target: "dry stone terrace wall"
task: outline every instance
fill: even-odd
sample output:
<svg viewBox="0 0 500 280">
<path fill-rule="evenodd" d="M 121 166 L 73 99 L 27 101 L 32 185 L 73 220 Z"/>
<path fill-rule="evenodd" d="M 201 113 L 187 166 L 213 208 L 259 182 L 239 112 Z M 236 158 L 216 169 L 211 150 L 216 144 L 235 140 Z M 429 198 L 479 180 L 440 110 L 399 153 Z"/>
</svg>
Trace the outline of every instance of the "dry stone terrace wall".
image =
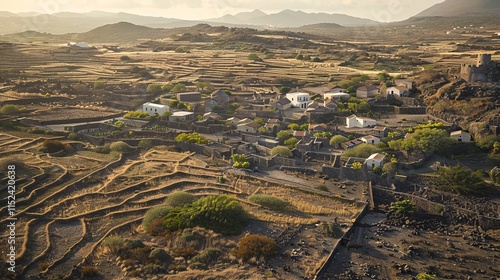
<svg viewBox="0 0 500 280">
<path fill-rule="evenodd" d="M 417 208 L 427 213 L 444 216 L 451 224 L 459 223 L 463 223 L 476 226 L 480 226 L 483 230 L 496 229 L 500 229 L 500 219 L 496 217 L 480 215 L 481 212 L 477 210 L 470 210 L 448 204 L 445 202 L 442 203 L 434 202 L 425 198 L 407 193 L 398 192 L 380 187 L 372 187 L 375 205 L 381 205 L 379 204 L 389 205 L 393 202 L 400 200 L 410 200 Z"/>
</svg>

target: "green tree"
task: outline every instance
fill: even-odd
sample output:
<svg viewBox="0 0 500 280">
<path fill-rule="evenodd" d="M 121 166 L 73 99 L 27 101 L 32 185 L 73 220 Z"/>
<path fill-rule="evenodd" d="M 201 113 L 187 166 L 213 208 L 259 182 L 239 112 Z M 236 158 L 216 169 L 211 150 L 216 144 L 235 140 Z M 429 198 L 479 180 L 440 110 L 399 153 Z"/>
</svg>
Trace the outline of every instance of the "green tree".
<svg viewBox="0 0 500 280">
<path fill-rule="evenodd" d="M 176 93 L 185 92 L 187 91 L 187 87 L 183 84 L 181 83 L 176 84 L 172 89 L 171 92 Z"/>
<path fill-rule="evenodd" d="M 391 203 L 390 209 L 395 213 L 398 214 L 408 217 L 412 216 L 415 212 L 416 210 L 412 202 L 408 200 L 402 200 L 404 201 L 399 201 Z"/>
<path fill-rule="evenodd" d="M 330 140 L 330 145 L 338 148 L 340 145 L 341 144 L 348 141 L 349 140 L 348 138 L 341 135 L 334 135 Z"/>
<path fill-rule="evenodd" d="M 292 157 L 292 153 L 290 149 L 288 147 L 284 146 L 276 146 L 278 147 L 274 147 L 271 151 L 271 153 L 273 156 L 277 155 L 285 157 Z"/>
<path fill-rule="evenodd" d="M 292 123 L 288 125 L 288 128 L 293 131 L 296 131 L 300 129 L 300 126 L 299 125 L 295 123 Z"/>
<path fill-rule="evenodd" d="M 388 74 L 384 72 L 380 72 L 382 73 L 377 74 L 377 80 L 379 80 L 381 82 L 386 82 L 392 80 L 392 77 Z"/>
<path fill-rule="evenodd" d="M 292 133 L 290 131 L 282 130 L 277 133 L 277 137 L 280 141 L 284 141 L 292 137 Z"/>
<path fill-rule="evenodd" d="M 427 153 L 437 151 L 447 151 L 450 147 L 456 140 L 449 137 L 448 133 L 444 130 L 433 128 L 425 128 L 414 131 L 416 132 L 412 134 L 412 137 L 404 140 L 397 140 L 388 142 L 390 148 L 398 150 L 408 150 L 417 153 Z"/>
<path fill-rule="evenodd" d="M 254 123 L 255 122 L 261 125 L 264 125 L 265 123 L 263 119 L 259 117 L 258 117 L 254 119 Z"/>
<path fill-rule="evenodd" d="M 297 144 L 300 141 L 296 138 L 290 138 L 286 140 L 285 139 L 284 143 L 287 147 L 291 149 L 296 148 Z"/>
<path fill-rule="evenodd" d="M 162 91 L 166 92 L 170 92 L 174 87 L 175 85 L 170 83 L 168 84 L 166 84 L 162 86 Z"/>
<path fill-rule="evenodd" d="M 387 163 L 385 163 L 382 168 L 382 172 L 389 174 L 393 174 L 397 172 L 397 165 L 395 163 L 391 162 Z"/>
<path fill-rule="evenodd" d="M 345 157 L 350 157 L 367 158 L 371 155 L 380 152 L 379 148 L 373 145 L 364 143 L 348 150 L 342 155 Z"/>
<path fill-rule="evenodd" d="M 440 167 L 438 171 L 438 176 L 435 180 L 435 185 L 438 189 L 464 195 L 484 195 L 487 190 L 487 186 L 482 177 L 481 171 L 473 171 L 467 168 L 460 165 L 450 167 Z"/>
<path fill-rule="evenodd" d="M 155 94 L 162 92 L 162 86 L 158 84 L 149 84 L 147 87 L 147 92 Z"/>
</svg>

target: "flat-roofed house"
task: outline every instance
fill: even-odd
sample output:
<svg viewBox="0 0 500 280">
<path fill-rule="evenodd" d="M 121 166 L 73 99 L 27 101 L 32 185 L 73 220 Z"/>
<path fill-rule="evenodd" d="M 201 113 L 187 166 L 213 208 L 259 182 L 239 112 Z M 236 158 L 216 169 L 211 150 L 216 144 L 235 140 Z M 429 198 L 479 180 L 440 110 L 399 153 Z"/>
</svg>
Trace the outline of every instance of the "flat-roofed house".
<svg viewBox="0 0 500 280">
<path fill-rule="evenodd" d="M 143 112 L 147 112 L 150 116 L 157 114 L 161 116 L 162 115 L 170 109 L 169 106 L 165 105 L 157 104 L 148 102 L 143 104 Z"/>
<path fill-rule="evenodd" d="M 377 123 L 376 120 L 368 118 L 360 117 L 359 117 L 355 115 L 351 115 L 351 116 L 346 117 L 346 127 L 349 128 L 364 128 L 369 127 L 376 126 Z"/>
</svg>

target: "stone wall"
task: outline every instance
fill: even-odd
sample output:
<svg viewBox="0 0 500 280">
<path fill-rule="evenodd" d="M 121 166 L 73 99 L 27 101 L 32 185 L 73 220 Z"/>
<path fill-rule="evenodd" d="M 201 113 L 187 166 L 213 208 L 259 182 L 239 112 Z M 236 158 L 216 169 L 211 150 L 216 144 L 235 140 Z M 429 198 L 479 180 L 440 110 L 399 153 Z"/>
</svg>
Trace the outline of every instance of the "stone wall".
<svg viewBox="0 0 500 280">
<path fill-rule="evenodd" d="M 339 180 L 362 181 L 373 181 L 377 180 L 377 176 L 374 174 L 366 170 L 358 170 L 346 167 L 341 167 L 339 168 L 328 165 L 323 165 L 322 169 L 322 173 L 332 178 L 335 178 Z"/>
</svg>

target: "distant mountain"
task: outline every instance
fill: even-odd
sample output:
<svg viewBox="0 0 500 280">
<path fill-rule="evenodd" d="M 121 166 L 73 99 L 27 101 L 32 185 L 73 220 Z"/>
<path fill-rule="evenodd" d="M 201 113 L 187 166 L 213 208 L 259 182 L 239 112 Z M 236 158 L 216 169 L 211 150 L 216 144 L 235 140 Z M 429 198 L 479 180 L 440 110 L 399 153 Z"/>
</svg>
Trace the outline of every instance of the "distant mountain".
<svg viewBox="0 0 500 280">
<path fill-rule="evenodd" d="M 298 27 L 311 24 L 324 23 L 333 23 L 345 26 L 359 26 L 376 24 L 377 22 L 367 19 L 354 17 L 342 14 L 314 13 L 306 13 L 302 11 L 285 10 L 278 13 L 252 19 L 248 22 L 255 25 L 268 25 L 278 27 Z"/>
<path fill-rule="evenodd" d="M 500 15 L 500 0 L 447 0 L 442 3 L 437 4 L 431 7 L 416 15 L 415 17 L 454 17 L 463 16 L 486 15 Z"/>
<path fill-rule="evenodd" d="M 341 14 L 313 13 L 307 13 L 300 11 L 285 10 L 281 12 L 269 15 L 259 10 L 253 10 L 255 11 L 239 13 L 234 15 L 228 15 L 215 19 L 193 21 L 159 17 L 146 16 L 124 13 L 113 13 L 98 11 L 83 13 L 64 12 L 47 15 L 43 15 L 32 13 L 15 14 L 7 12 L 0 12 L 0 34 L 9 34 L 18 33 L 26 31 L 35 31 L 43 33 L 59 34 L 76 33 L 83 33 L 104 25 L 113 24 L 121 22 L 128 22 L 136 25 L 140 25 L 155 28 L 165 28 L 188 27 L 203 23 L 214 24 L 214 22 L 230 27 L 241 27 L 262 28 L 271 26 L 279 28 L 284 27 L 300 27 L 304 25 L 323 23 L 333 23 L 345 26 L 359 26 L 375 24 L 376 22 L 366 19 L 353 17 Z M 36 17 L 43 16 L 43 20 Z"/>
<path fill-rule="evenodd" d="M 165 29 L 153 28 L 133 24 L 126 22 L 120 22 L 118 23 L 105 25 L 84 33 L 78 34 L 74 34 L 72 38 L 75 41 L 98 42 L 128 42 L 143 39 L 158 39 L 167 37 L 171 34 Z"/>
<path fill-rule="evenodd" d="M 207 21 L 222 23 L 245 24 L 260 26 L 287 27 L 300 27 L 306 25 L 324 23 L 332 23 L 344 26 L 359 26 L 376 24 L 377 22 L 367 19 L 354 17 L 342 14 L 314 13 L 306 13 L 302 11 L 284 10 L 278 13 L 268 15 L 259 10 L 255 10 L 248 13 L 241 13 L 234 15 L 228 15 L 215 19 L 211 19 Z"/>
<path fill-rule="evenodd" d="M 317 24 L 312 24 L 301 26 L 300 29 L 329 29 L 340 28 L 344 28 L 344 26 L 334 23 L 319 23 Z"/>
</svg>

